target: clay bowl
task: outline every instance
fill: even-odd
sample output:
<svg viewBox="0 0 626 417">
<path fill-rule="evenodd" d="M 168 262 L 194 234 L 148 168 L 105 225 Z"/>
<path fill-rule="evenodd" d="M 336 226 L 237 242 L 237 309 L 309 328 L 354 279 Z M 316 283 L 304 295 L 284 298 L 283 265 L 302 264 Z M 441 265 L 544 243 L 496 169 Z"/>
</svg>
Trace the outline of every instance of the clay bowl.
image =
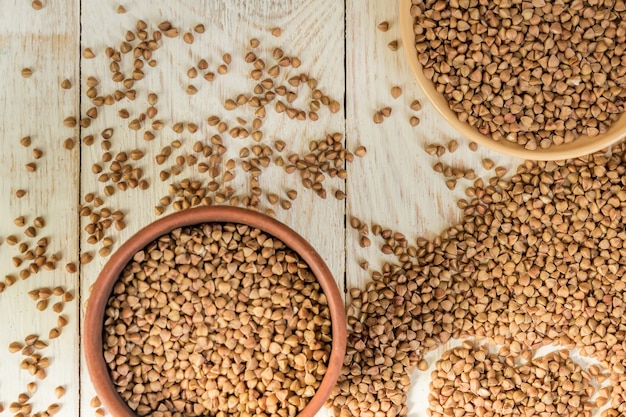
<svg viewBox="0 0 626 417">
<path fill-rule="evenodd" d="M 547 149 L 528 150 L 516 143 L 504 141 L 495 141 L 489 136 L 484 135 L 472 126 L 458 119 L 456 113 L 449 108 L 447 99 L 437 92 L 433 83 L 424 76 L 421 65 L 418 60 L 415 48 L 415 36 L 413 30 L 414 20 L 410 12 L 412 0 L 399 0 L 399 13 L 404 50 L 416 80 L 426 97 L 439 113 L 459 132 L 468 139 L 495 151 L 512 156 L 532 160 L 561 160 L 586 155 L 610 146 L 626 137 L 626 115 L 622 115 L 617 121 L 613 122 L 608 131 L 595 137 L 581 136 L 571 143 L 553 146 Z"/>
<path fill-rule="evenodd" d="M 290 228 L 276 220 L 257 212 L 242 208 L 223 206 L 215 206 L 189 209 L 167 216 L 148 225 L 126 241 L 111 257 L 100 273 L 89 298 L 85 319 L 83 340 L 88 371 L 96 391 L 104 406 L 115 417 L 137 417 L 118 394 L 109 375 L 109 369 L 104 360 L 102 335 L 105 308 L 111 292 L 121 272 L 136 252 L 144 248 L 147 244 L 177 228 L 196 224 L 226 222 L 245 224 L 259 229 L 279 239 L 296 252 L 308 265 L 320 284 L 327 298 L 331 316 L 332 330 L 331 352 L 326 373 L 317 391 L 300 413 L 299 417 L 313 417 L 328 398 L 337 380 L 342 367 L 346 348 L 346 322 L 344 304 L 335 280 L 321 257 L 310 244 Z"/>
</svg>

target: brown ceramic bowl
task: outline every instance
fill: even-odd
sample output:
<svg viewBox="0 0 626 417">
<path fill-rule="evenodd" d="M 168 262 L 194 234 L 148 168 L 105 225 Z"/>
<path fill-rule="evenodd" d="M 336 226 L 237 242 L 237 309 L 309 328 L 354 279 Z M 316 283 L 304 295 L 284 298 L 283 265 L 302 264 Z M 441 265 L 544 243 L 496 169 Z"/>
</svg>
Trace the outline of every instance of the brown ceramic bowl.
<svg viewBox="0 0 626 417">
<path fill-rule="evenodd" d="M 572 158 L 589 154 L 607 147 L 623 139 L 626 135 L 626 115 L 622 115 L 617 121 L 613 122 L 608 131 L 595 137 L 581 136 L 571 143 L 553 146 L 547 149 L 528 150 L 516 143 L 504 141 L 495 141 L 489 136 L 484 135 L 472 126 L 459 120 L 456 113 L 449 108 L 448 101 L 436 91 L 434 84 L 424 76 L 421 65 L 418 60 L 415 48 L 415 35 L 413 30 L 414 20 L 410 12 L 413 0 L 399 0 L 399 13 L 404 50 L 417 82 L 428 99 L 439 113 L 458 131 L 468 139 L 498 152 L 516 157 L 533 160 L 558 160 Z"/>
<path fill-rule="evenodd" d="M 344 304 L 337 285 L 330 271 L 321 257 L 308 242 L 291 229 L 278 221 L 260 213 L 242 208 L 223 206 L 214 206 L 189 209 L 167 216 L 148 225 L 125 242 L 111 257 L 102 270 L 94 286 L 88 302 L 84 326 L 84 344 L 87 367 L 94 387 L 105 408 L 115 417 L 137 417 L 118 394 L 109 375 L 109 370 L 103 355 L 103 324 L 105 308 L 112 290 L 121 272 L 136 252 L 142 249 L 151 242 L 176 228 L 205 223 L 229 222 L 250 225 L 278 238 L 298 254 L 309 266 L 319 282 L 327 298 L 331 316 L 332 330 L 332 339 L 331 352 L 326 373 L 317 391 L 299 415 L 299 417 L 313 417 L 329 396 L 337 380 L 342 367 L 346 348 L 346 322 Z"/>
</svg>

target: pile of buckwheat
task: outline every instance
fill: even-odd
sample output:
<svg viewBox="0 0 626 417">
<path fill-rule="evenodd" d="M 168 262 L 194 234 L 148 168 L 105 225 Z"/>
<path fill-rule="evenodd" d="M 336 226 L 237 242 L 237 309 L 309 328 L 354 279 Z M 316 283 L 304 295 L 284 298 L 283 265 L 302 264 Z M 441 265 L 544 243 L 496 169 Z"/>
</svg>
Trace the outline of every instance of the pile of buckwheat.
<svg viewBox="0 0 626 417">
<path fill-rule="evenodd" d="M 565 350 L 552 353 L 517 366 L 512 361 L 490 353 L 485 345 L 478 348 L 465 341 L 463 346 L 446 351 L 436 363 L 429 399 L 429 413 L 430 417 L 484 415 L 502 416 L 509 415 L 525 416 L 538 415 L 581 416 L 590 417 L 593 404 L 590 399 L 595 390 L 581 367 L 569 358 L 569 352 Z"/>
<path fill-rule="evenodd" d="M 532 356 L 533 350 L 549 344 L 580 349 L 581 354 L 597 359 L 601 368 L 609 373 L 610 389 L 606 394 L 611 406 L 603 415 L 612 417 L 626 414 L 626 314 L 626 227 L 626 146 L 618 145 L 608 152 L 557 162 L 525 162 L 509 180 L 495 177 L 487 184 L 479 178 L 467 192 L 473 199 L 458 201 L 464 215 L 463 220 L 432 240 L 421 238 L 412 243 L 403 234 L 352 219 L 351 225 L 365 235 L 369 230 L 378 237 L 381 251 L 396 259 L 375 272 L 364 290 L 352 288 L 348 314 L 348 346 L 343 371 L 329 404 L 337 416 L 389 417 L 407 414 L 406 396 L 410 383 L 409 376 L 415 368 L 426 370 L 424 355 L 452 338 L 479 337 L 505 347 L 502 354 L 509 357 Z"/>
<path fill-rule="evenodd" d="M 448 101 L 450 107 L 462 122 L 466 122 L 494 140 L 513 142 L 531 150 L 572 142 L 581 135 L 596 136 L 605 132 L 624 110 L 626 62 L 623 55 L 626 47 L 626 3 L 622 0 L 527 0 L 412 0 L 411 14 L 415 19 L 415 48 L 425 76 Z"/>
<path fill-rule="evenodd" d="M 122 397 L 139 416 L 232 416 L 249 417 L 254 415 L 293 417 L 305 407 L 324 377 L 331 349 L 331 323 L 327 300 L 318 282 L 306 263 L 281 241 L 257 229 L 242 224 L 217 223 L 177 229 L 161 237 L 136 254 L 127 266 L 115 286 L 105 311 L 104 354 L 113 382 Z"/>
</svg>

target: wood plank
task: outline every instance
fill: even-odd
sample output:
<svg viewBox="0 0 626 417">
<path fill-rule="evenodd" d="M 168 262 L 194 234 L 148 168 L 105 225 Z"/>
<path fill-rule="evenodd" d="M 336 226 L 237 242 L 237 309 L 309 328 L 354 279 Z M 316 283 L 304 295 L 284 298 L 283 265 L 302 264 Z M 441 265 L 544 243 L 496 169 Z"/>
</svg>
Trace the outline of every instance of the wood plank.
<svg viewBox="0 0 626 417">
<path fill-rule="evenodd" d="M 18 277 L 14 285 L 6 287 L 0 295 L 0 402 L 6 410 L 31 381 L 37 382 L 37 390 L 29 402 L 34 412 L 43 411 L 52 403 L 60 403 L 62 415 L 77 415 L 79 389 L 78 376 L 78 310 L 76 302 L 66 304 L 62 313 L 70 322 L 59 338 L 50 341 L 48 333 L 57 323 L 57 315 L 50 306 L 60 301 L 60 297 L 51 296 L 47 310 L 39 312 L 27 292 L 39 288 L 60 286 L 73 292 L 77 287 L 78 275 L 65 272 L 65 263 L 77 261 L 78 251 L 76 207 L 78 203 L 79 153 L 78 146 L 69 152 L 62 147 L 65 138 L 78 136 L 78 129 L 63 126 L 64 118 L 78 114 L 78 92 L 76 88 L 65 90 L 60 87 L 61 80 L 67 78 L 76 84 L 78 79 L 78 1 L 44 2 L 44 8 L 38 12 L 33 9 L 30 1 L 7 0 L 2 2 L 0 18 L 0 78 L 0 134 L 3 150 L 0 154 L 0 242 L 0 286 L 7 285 L 7 275 Z M 45 380 L 40 380 L 19 366 L 26 357 L 19 353 L 10 353 L 7 348 L 13 341 L 22 341 L 29 334 L 38 335 L 50 345 L 38 352 L 51 361 Z M 19 277 L 31 268 L 32 261 L 19 251 L 19 245 L 11 246 L 6 242 L 12 234 L 34 252 L 37 241 L 42 238 L 49 240 L 44 256 L 48 258 L 55 254 L 59 259 L 54 270 L 41 269 L 24 280 Z M 38 215 L 46 221 L 44 228 L 35 228 L 36 236 L 28 237 L 24 233 Z M 59 401 L 53 391 L 59 384 L 66 388 L 67 394 Z M 20 227 L 12 222 L 18 216 L 25 216 L 25 226 Z M 20 146 L 20 138 L 31 136 L 31 146 Z M 21 75 L 22 68 L 30 68 L 33 74 L 27 79 Z M 24 165 L 31 162 L 36 164 L 36 172 L 29 172 Z M 18 199 L 15 192 L 20 189 L 27 191 L 24 197 Z M 18 267 L 11 262 L 14 257 L 24 260 Z M 37 149 L 43 153 L 40 159 L 35 159 L 33 152 Z"/>
<path fill-rule="evenodd" d="M 472 182 L 461 179 L 454 190 L 447 188 L 444 176 L 433 171 L 433 164 L 440 162 L 457 168 L 474 169 L 477 175 L 486 179 L 494 174 L 481 168 L 481 158 L 491 158 L 498 165 L 513 167 L 520 162 L 482 148 L 475 152 L 469 150 L 467 140 L 449 126 L 427 101 L 414 80 L 403 50 L 411 45 L 402 45 L 396 2 L 348 0 L 346 13 L 347 65 L 347 138 L 349 147 L 364 145 L 368 151 L 367 156 L 354 164 L 347 182 L 348 198 L 347 217 L 355 216 L 370 226 L 374 224 L 403 233 L 413 245 L 417 237 L 433 238 L 445 228 L 461 220 L 461 212 L 456 205 L 457 200 L 464 197 L 464 190 Z M 372 246 L 365 248 L 359 247 L 359 233 L 349 228 L 346 233 L 346 254 L 347 287 L 364 288 L 371 279 L 371 272 L 379 270 L 384 262 L 394 262 L 394 257 L 381 254 L 382 239 L 371 236 Z M 416 372 L 412 377 L 412 385 L 409 397 L 409 416 L 425 416 L 428 399 L 429 372 Z M 446 145 L 453 138 L 459 145 L 458 151 L 437 158 L 426 153 L 425 147 L 430 144 Z M 392 115 L 381 124 L 374 124 L 373 113 L 386 106 L 392 107 Z M 404 93 L 395 100 L 390 93 L 392 86 L 400 86 Z M 428 355 L 429 363 L 433 363 L 448 345 Z M 410 109 L 410 103 L 416 99 L 420 101 L 423 108 L 417 112 Z M 377 29 L 377 25 L 385 21 L 389 22 L 389 30 L 385 33 Z M 421 123 L 415 127 L 410 126 L 409 118 L 413 116 L 419 117 Z M 401 46 L 394 52 L 386 45 L 395 40 Z M 364 261 L 369 263 L 369 271 L 362 270 L 358 264 Z"/>
<path fill-rule="evenodd" d="M 262 44 L 253 51 L 266 62 L 266 70 L 274 64 L 273 47 L 280 47 L 286 55 L 300 57 L 302 67 L 282 69 L 278 80 L 289 89 L 299 92 L 294 105 L 307 111 L 312 92 L 307 86 L 293 87 L 286 82 L 291 77 L 305 72 L 319 80 L 318 87 L 325 94 L 342 103 L 344 92 L 344 3 L 331 0 L 304 1 L 292 0 L 277 3 L 270 0 L 248 2 L 241 0 L 230 2 L 160 1 L 123 3 L 127 10 L 125 14 L 117 14 L 118 1 L 84 0 L 82 4 L 82 46 L 92 48 L 97 58 L 82 61 L 83 93 L 87 91 L 87 78 L 92 75 L 99 80 L 98 95 L 105 96 L 124 86 L 111 80 L 110 61 L 104 54 L 109 45 L 118 49 L 128 30 L 134 31 L 138 20 L 146 21 L 151 35 L 160 22 L 167 20 L 180 30 L 180 36 L 173 39 L 164 37 L 153 57 L 158 63 L 156 67 L 144 66 L 145 78 L 135 83 L 136 97 L 134 101 L 124 99 L 110 106 L 98 107 L 98 116 L 83 133 L 83 138 L 93 133 L 96 142 L 91 146 L 83 145 L 82 202 L 89 192 L 102 196 L 106 207 L 124 212 L 127 226 L 124 230 L 107 229 L 105 234 L 114 240 L 113 249 L 142 227 L 156 219 L 155 209 L 161 198 L 168 195 L 168 186 L 186 178 L 208 182 L 210 177 L 198 168 L 199 163 L 210 161 L 192 150 L 196 140 L 208 145 L 217 128 L 207 125 L 207 117 L 217 115 L 230 126 L 221 139 L 228 149 L 222 161 L 233 159 L 237 167 L 233 171 L 235 177 L 230 183 L 240 200 L 251 192 L 251 175 L 241 169 L 240 148 L 257 144 L 249 137 L 233 139 L 228 132 L 238 125 L 236 117 L 245 119 L 245 127 L 250 131 L 255 109 L 243 105 L 232 111 L 224 110 L 224 101 L 243 93 L 250 96 L 256 83 L 249 75 L 253 67 L 244 61 L 251 38 L 258 38 Z M 277 217 L 309 240 L 320 252 L 342 287 L 344 274 L 344 202 L 332 198 L 335 189 L 343 189 L 344 181 L 336 178 L 325 181 L 329 197 L 322 199 L 303 186 L 298 173 L 288 174 L 280 167 L 263 168 L 259 186 L 265 193 L 260 198 L 260 209 L 274 209 Z M 307 154 L 310 140 L 323 139 L 327 133 L 344 133 L 343 111 L 333 114 L 323 105 L 317 122 L 290 120 L 285 113 L 275 113 L 275 100 L 267 106 L 267 116 L 263 120 L 261 144 L 273 149 L 272 160 L 280 154 L 285 161 L 290 153 Z M 97 181 L 100 174 L 92 174 L 92 164 L 99 164 L 108 172 L 110 163 L 103 163 L 100 132 L 109 127 L 114 129 L 110 152 L 114 157 L 118 152 L 139 149 L 146 155 L 131 165 L 142 169 L 149 186 L 148 190 L 130 189 L 121 192 L 114 183 Z M 129 122 L 148 110 L 147 96 L 151 91 L 159 95 L 156 118 L 166 123 L 162 130 L 151 129 L 149 120 L 137 131 L 129 128 Z M 82 299 L 87 300 L 90 287 L 106 260 L 96 255 L 94 261 L 82 267 L 83 276 Z M 185 165 L 180 174 L 161 182 L 160 171 L 171 170 L 177 156 L 187 157 L 192 154 L 199 158 L 193 167 Z M 83 361 L 81 410 L 84 416 L 91 413 L 89 402 L 94 393 Z M 233 56 L 226 75 L 217 74 L 213 82 L 206 81 L 202 75 L 209 71 L 216 72 L 225 52 Z M 174 140 L 180 140 L 182 145 L 161 165 L 155 164 L 155 157 Z M 275 193 L 292 204 L 290 211 L 269 203 L 266 192 Z M 195 33 L 192 45 L 183 42 L 182 35 L 201 23 L 207 28 L 204 34 Z M 208 70 L 200 70 L 197 78 L 190 79 L 186 73 L 203 58 L 210 64 Z M 96 254 L 102 245 L 87 243 L 87 234 L 81 233 L 82 251 Z M 122 70 L 128 75 L 133 63 L 132 54 L 123 55 Z M 285 150 L 279 153 L 273 148 L 276 139 L 286 142 Z M 296 190 L 299 196 L 292 202 L 286 195 L 286 190 Z M 108 197 L 104 196 L 104 186 L 113 185 L 115 193 Z M 172 130 L 175 123 L 184 123 L 185 130 L 179 134 Z M 83 96 L 82 111 L 86 112 L 93 104 Z M 121 119 L 117 113 L 124 108 L 131 114 L 129 119 Z M 198 93 L 190 96 L 185 91 L 188 85 L 196 86 Z M 147 129 L 157 137 L 150 142 L 143 139 Z M 189 123 L 195 123 L 199 128 L 194 134 L 186 130 Z M 283 29 L 280 37 L 273 36 L 269 30 L 276 27 Z M 82 218 L 82 228 L 88 224 L 88 218 Z M 170 204 L 164 214 L 174 212 Z M 225 170 L 222 163 L 219 179 Z"/>
</svg>

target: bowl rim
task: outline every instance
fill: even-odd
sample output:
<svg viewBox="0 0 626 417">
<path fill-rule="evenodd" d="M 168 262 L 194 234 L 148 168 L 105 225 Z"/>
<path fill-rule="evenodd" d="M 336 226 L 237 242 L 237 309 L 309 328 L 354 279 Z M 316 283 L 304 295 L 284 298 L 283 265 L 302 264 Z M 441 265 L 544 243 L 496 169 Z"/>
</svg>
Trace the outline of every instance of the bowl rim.
<svg viewBox="0 0 626 417">
<path fill-rule="evenodd" d="M 414 20 L 410 12 L 413 0 L 399 0 L 399 13 L 401 33 L 405 55 L 409 63 L 415 79 L 426 97 L 444 119 L 466 138 L 495 151 L 511 156 L 531 160 L 552 161 L 580 157 L 607 148 L 626 137 L 626 113 L 622 114 L 618 120 L 614 121 L 606 132 L 594 137 L 580 136 L 571 143 L 558 145 L 554 145 L 547 149 L 538 148 L 534 150 L 529 150 L 517 144 L 505 140 L 496 141 L 481 133 L 474 127 L 459 120 L 456 114 L 448 106 L 448 102 L 435 88 L 433 83 L 424 76 L 421 65 L 418 60 L 415 48 L 415 35 L 413 31 Z"/>
<path fill-rule="evenodd" d="M 244 208 L 228 206 L 207 206 L 187 209 L 164 217 L 147 225 L 125 241 L 112 255 L 101 271 L 88 298 L 83 329 L 83 342 L 87 369 L 96 392 L 104 405 L 111 414 L 117 417 L 138 417 L 116 391 L 104 359 L 102 333 L 105 308 L 114 285 L 117 281 L 120 273 L 135 253 L 159 237 L 177 228 L 206 223 L 234 223 L 245 224 L 259 229 L 279 239 L 297 253 L 309 266 L 316 277 L 326 296 L 331 316 L 331 329 L 332 333 L 331 354 L 327 364 L 326 374 L 315 394 L 297 417 L 311 417 L 316 414 L 330 395 L 342 369 L 347 343 L 347 331 L 344 302 L 335 279 L 322 258 L 310 244 L 296 232 L 281 222 L 259 212 Z"/>
</svg>

